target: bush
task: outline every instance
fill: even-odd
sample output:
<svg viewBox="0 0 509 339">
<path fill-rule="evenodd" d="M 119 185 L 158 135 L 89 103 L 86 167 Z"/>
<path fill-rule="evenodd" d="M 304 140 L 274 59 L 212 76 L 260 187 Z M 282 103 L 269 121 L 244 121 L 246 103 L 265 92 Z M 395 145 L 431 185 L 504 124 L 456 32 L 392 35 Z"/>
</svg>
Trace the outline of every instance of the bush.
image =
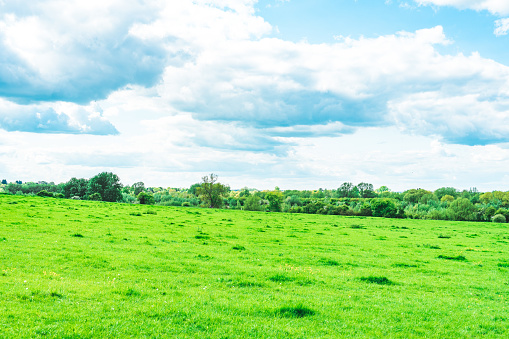
<svg viewBox="0 0 509 339">
<path fill-rule="evenodd" d="M 183 207 L 190 207 L 191 205 L 191 203 L 187 201 L 184 202 L 180 205 Z"/>
<path fill-rule="evenodd" d="M 39 192 L 38 191 L 37 196 L 44 197 L 53 197 L 55 196 L 51 193 L 46 191 L 47 190 L 43 190 Z"/>
<path fill-rule="evenodd" d="M 395 203 L 390 199 L 373 199 L 371 202 L 371 208 L 373 216 L 376 217 L 395 218 L 397 215 L 397 208 Z"/>
<path fill-rule="evenodd" d="M 94 193 L 89 196 L 89 200 L 96 201 L 102 201 L 102 198 L 100 193 Z"/>
<path fill-rule="evenodd" d="M 506 223 L 506 217 L 504 215 L 500 214 L 497 214 L 492 217 L 492 222 L 497 223 Z"/>
<path fill-rule="evenodd" d="M 144 193 L 146 192 L 142 192 L 138 194 L 137 199 L 139 200 L 140 204 L 144 204 L 151 205 L 155 203 L 154 197 L 152 194 Z"/>
</svg>

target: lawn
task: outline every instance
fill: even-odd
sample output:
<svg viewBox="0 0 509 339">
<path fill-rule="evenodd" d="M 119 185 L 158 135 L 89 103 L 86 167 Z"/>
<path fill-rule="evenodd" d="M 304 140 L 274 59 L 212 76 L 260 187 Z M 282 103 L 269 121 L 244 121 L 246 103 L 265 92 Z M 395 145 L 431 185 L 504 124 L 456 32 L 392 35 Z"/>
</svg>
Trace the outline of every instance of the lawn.
<svg viewBox="0 0 509 339">
<path fill-rule="evenodd" d="M 455 222 L 273 213 L 134 205 L 20 196 L 0 195 L 0 338 L 15 338 L 332 338 L 345 337 L 442 338 L 507 337 L 509 333 L 509 230 L 506 224 Z"/>
</svg>

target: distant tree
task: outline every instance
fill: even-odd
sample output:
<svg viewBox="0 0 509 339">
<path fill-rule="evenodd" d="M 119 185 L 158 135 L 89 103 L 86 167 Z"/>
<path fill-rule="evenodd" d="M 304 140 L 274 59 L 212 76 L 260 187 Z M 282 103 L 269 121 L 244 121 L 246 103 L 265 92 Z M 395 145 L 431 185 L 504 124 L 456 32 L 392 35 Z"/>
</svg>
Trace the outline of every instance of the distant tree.
<svg viewBox="0 0 509 339">
<path fill-rule="evenodd" d="M 223 199 L 227 194 L 230 190 L 229 186 L 217 182 L 218 176 L 212 173 L 210 176 L 206 176 L 202 177 L 202 182 L 199 187 L 196 188 L 196 192 L 203 203 L 211 208 L 221 208 L 223 205 Z"/>
<path fill-rule="evenodd" d="M 454 196 L 446 194 L 447 195 L 442 196 L 440 199 L 441 202 L 449 202 L 449 203 L 455 200 Z"/>
<path fill-rule="evenodd" d="M 63 193 L 65 197 L 65 198 L 78 197 L 81 199 L 85 198 L 87 193 L 88 187 L 88 181 L 87 179 L 83 179 L 71 178 L 68 182 L 63 184 Z"/>
<path fill-rule="evenodd" d="M 393 218 L 397 216 L 397 207 L 393 200 L 389 199 L 374 199 L 372 200 L 371 201 L 371 206 L 372 214 L 374 217 L 378 217 Z"/>
<path fill-rule="evenodd" d="M 189 189 L 188 188 L 188 193 L 192 194 L 197 196 L 198 195 L 197 192 L 197 188 L 201 187 L 201 183 L 198 183 L 191 185 Z"/>
<path fill-rule="evenodd" d="M 358 192 L 358 188 L 355 186 L 350 182 L 345 182 L 338 188 L 337 193 L 338 197 L 343 198 L 353 198 L 358 197 L 359 193 Z"/>
<path fill-rule="evenodd" d="M 476 207 L 472 204 L 470 200 L 465 198 L 458 198 L 451 203 L 448 209 L 453 212 L 454 219 L 463 221 L 468 220 L 475 220 L 474 214 L 476 211 Z"/>
<path fill-rule="evenodd" d="M 4 185 L 7 185 L 8 183 L 6 179 L 3 179 L 1 183 Z"/>
<path fill-rule="evenodd" d="M 428 194 L 432 194 L 431 192 L 423 189 L 411 189 L 404 192 L 404 201 L 409 202 L 414 204 L 419 202 L 419 201 L 423 196 Z"/>
<path fill-rule="evenodd" d="M 135 182 L 131 187 L 135 196 L 138 196 L 140 193 L 145 191 L 145 186 L 143 182 Z"/>
<path fill-rule="evenodd" d="M 122 186 L 119 179 L 117 175 L 109 172 L 102 172 L 89 180 L 87 194 L 91 195 L 95 193 L 99 193 L 103 201 L 113 202 L 122 201 Z"/>
<path fill-rule="evenodd" d="M 362 182 L 357 185 L 358 192 L 359 191 L 360 198 L 372 198 L 376 196 L 375 191 L 374 193 L 373 185 L 368 183 L 364 183 Z"/>
<path fill-rule="evenodd" d="M 435 190 L 433 194 L 437 197 L 438 200 L 441 200 L 443 196 L 448 195 L 453 196 L 451 197 L 455 198 L 459 196 L 459 194 L 458 190 L 452 187 L 443 187 L 436 190 Z"/>
<path fill-rule="evenodd" d="M 278 190 L 274 190 L 276 191 L 270 191 L 265 194 L 265 199 L 269 201 L 269 210 L 275 212 L 280 212 L 281 210 L 281 205 L 283 201 L 283 197 L 284 197 L 282 192 Z"/>
<path fill-rule="evenodd" d="M 244 202 L 244 210 L 253 211 L 260 211 L 262 210 L 261 199 L 258 195 L 253 194 L 249 196 L 248 196 Z"/>
<path fill-rule="evenodd" d="M 15 183 L 20 185 L 24 183 L 20 180 L 16 180 Z"/>
<path fill-rule="evenodd" d="M 153 195 L 145 192 L 140 192 L 137 196 L 137 198 L 140 204 L 142 204 L 151 205 L 155 203 L 155 200 Z"/>
</svg>

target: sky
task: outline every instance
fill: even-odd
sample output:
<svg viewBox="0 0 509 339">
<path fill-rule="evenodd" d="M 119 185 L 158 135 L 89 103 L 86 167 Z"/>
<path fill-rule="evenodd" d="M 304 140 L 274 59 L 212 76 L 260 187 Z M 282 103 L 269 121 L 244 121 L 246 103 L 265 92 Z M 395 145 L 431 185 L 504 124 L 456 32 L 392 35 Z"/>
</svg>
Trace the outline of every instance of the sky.
<svg viewBox="0 0 509 339">
<path fill-rule="evenodd" d="M 461 190 L 476 187 L 479 191 L 509 190 L 509 1 L 505 0 L 169 0 L 32 0 L 28 2 L 0 0 L 0 179 L 30 181 L 66 182 L 72 177 L 89 178 L 103 171 L 116 173 L 125 185 L 143 180 L 146 186 L 169 187 L 188 187 L 210 173 L 218 174 L 219 181 L 237 189 L 244 187 L 263 189 L 337 189 L 343 182 L 372 183 L 375 188 L 385 185 L 394 191 L 422 188 L 454 187 Z"/>
</svg>

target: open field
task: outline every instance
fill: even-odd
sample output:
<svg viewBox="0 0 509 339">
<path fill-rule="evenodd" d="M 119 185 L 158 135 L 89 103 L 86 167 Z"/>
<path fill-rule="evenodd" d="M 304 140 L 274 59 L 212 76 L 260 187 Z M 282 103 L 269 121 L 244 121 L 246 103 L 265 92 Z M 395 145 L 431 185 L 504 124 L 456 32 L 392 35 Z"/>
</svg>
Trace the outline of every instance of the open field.
<svg viewBox="0 0 509 339">
<path fill-rule="evenodd" d="M 0 338 L 79 338 L 122 337 L 231 338 L 244 337 L 277 338 L 396 337 L 406 338 L 429 337 L 443 338 L 506 337 L 509 333 L 509 230 L 505 224 L 409 220 L 160 207 L 32 197 L 0 195 Z"/>
</svg>

